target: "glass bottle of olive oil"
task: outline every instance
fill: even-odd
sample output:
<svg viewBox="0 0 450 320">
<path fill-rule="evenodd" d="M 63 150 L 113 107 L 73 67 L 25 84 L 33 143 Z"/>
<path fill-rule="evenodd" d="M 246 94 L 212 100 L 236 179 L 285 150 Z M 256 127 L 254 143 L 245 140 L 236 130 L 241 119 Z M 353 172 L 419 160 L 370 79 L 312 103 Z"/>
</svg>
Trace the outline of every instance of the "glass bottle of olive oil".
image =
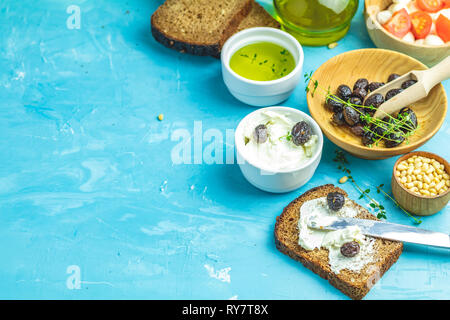
<svg viewBox="0 0 450 320">
<path fill-rule="evenodd" d="M 313 46 L 319 46 L 328 44 L 336 41 L 345 36 L 350 26 L 350 23 L 358 7 L 358 0 L 274 0 L 274 5 L 276 12 L 284 30 L 290 33 L 298 39 L 301 44 Z"/>
</svg>

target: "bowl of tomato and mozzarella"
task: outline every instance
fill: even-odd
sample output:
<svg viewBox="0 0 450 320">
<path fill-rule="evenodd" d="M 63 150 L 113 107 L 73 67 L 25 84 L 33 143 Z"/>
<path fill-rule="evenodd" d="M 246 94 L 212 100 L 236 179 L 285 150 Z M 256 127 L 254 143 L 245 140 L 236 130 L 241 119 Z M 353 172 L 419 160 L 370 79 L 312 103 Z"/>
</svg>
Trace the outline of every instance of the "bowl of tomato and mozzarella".
<svg viewBox="0 0 450 320">
<path fill-rule="evenodd" d="M 376 46 L 382 48 L 395 50 L 409 55 L 417 59 L 430 66 L 434 65 L 446 57 L 450 55 L 450 0 L 365 0 L 365 7 L 366 25 L 370 37 Z"/>
</svg>

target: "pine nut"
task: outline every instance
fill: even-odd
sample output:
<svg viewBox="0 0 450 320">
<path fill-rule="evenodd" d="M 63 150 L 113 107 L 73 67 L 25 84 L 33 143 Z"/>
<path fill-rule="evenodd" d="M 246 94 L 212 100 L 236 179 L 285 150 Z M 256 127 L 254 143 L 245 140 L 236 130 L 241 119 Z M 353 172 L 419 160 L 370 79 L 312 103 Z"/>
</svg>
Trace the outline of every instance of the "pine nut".
<svg viewBox="0 0 450 320">
<path fill-rule="evenodd" d="M 405 188 L 419 195 L 434 196 L 446 192 L 450 187 L 450 178 L 449 174 L 445 172 L 445 168 L 443 164 L 439 163 L 437 160 L 419 156 L 414 156 L 402 161 L 398 164 L 394 174 Z"/>
<path fill-rule="evenodd" d="M 340 178 L 339 183 L 343 184 L 343 183 L 347 182 L 348 178 L 348 176 L 342 176 L 344 177 Z"/>
<path fill-rule="evenodd" d="M 440 190 L 442 189 L 445 184 L 445 181 L 441 181 L 436 185 L 435 189 L 439 191 Z"/>
</svg>

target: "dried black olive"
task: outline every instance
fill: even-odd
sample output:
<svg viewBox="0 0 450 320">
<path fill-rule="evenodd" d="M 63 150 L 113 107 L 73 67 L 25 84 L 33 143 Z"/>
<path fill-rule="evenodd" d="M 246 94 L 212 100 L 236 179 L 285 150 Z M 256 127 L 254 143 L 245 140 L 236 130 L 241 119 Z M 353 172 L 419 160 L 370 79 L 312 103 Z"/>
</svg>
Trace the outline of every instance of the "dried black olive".
<svg viewBox="0 0 450 320">
<path fill-rule="evenodd" d="M 337 94 L 342 100 L 346 101 L 351 97 L 352 91 L 347 85 L 341 84 L 337 89 Z"/>
<path fill-rule="evenodd" d="M 362 143 L 367 146 L 373 144 L 375 140 L 374 138 L 374 134 L 370 131 L 368 131 L 364 133 L 362 137 Z"/>
<path fill-rule="evenodd" d="M 383 95 L 377 93 L 371 95 L 365 100 L 364 105 L 367 106 L 373 106 L 373 107 L 377 108 L 385 101 Z"/>
<path fill-rule="evenodd" d="M 351 104 L 358 105 L 362 105 L 362 102 L 362 101 L 364 101 L 359 98 L 355 96 L 352 96 L 349 101 Z"/>
<path fill-rule="evenodd" d="M 416 80 L 408 80 L 404 82 L 403 82 L 401 86 L 404 90 L 405 89 L 411 86 L 417 82 Z"/>
<path fill-rule="evenodd" d="M 343 112 L 336 112 L 338 113 L 334 113 L 332 117 L 332 123 L 337 126 L 341 126 L 345 125 L 345 120 L 343 114 Z"/>
<path fill-rule="evenodd" d="M 357 255 L 360 251 L 360 247 L 359 243 L 355 241 L 351 241 L 343 244 L 340 249 L 341 254 L 346 257 L 353 257 Z"/>
<path fill-rule="evenodd" d="M 367 91 L 364 89 L 360 88 L 356 88 L 356 90 L 355 88 L 352 94 L 352 97 L 356 97 L 360 99 L 362 102 L 367 95 Z"/>
<path fill-rule="evenodd" d="M 404 90 L 399 88 L 397 89 L 392 89 L 387 92 L 385 97 L 385 101 L 387 101 L 396 95 L 403 91 Z"/>
<path fill-rule="evenodd" d="M 356 125 L 350 128 L 351 132 L 357 136 L 363 136 L 365 132 L 364 127 L 361 125 Z"/>
<path fill-rule="evenodd" d="M 403 127 L 400 129 L 404 132 L 412 131 L 417 128 L 418 124 L 417 117 L 414 111 L 407 107 L 403 107 L 399 112 L 397 116 L 397 119 L 401 121 L 405 119 L 405 124 L 401 126 Z"/>
<path fill-rule="evenodd" d="M 381 82 L 373 82 L 368 85 L 368 90 L 372 92 L 385 85 L 385 83 Z"/>
<path fill-rule="evenodd" d="M 360 113 L 351 107 L 348 106 L 344 108 L 343 113 L 345 121 L 348 125 L 353 126 L 359 122 L 360 120 Z"/>
<path fill-rule="evenodd" d="M 363 89 L 367 91 L 369 83 L 367 79 L 363 78 L 359 79 L 355 82 L 353 89 L 354 90 L 358 88 Z"/>
<path fill-rule="evenodd" d="M 402 133 L 400 132 L 391 132 L 385 139 L 385 147 L 390 148 L 396 147 L 397 146 L 401 144 L 405 139 Z"/>
<path fill-rule="evenodd" d="M 257 126 L 256 125 L 255 131 L 254 129 L 253 136 L 254 138 L 257 143 L 263 143 L 267 141 L 268 135 L 267 129 L 266 125 L 262 124 L 261 124 Z"/>
<path fill-rule="evenodd" d="M 330 111 L 334 112 L 338 112 L 343 110 L 343 104 L 339 101 L 337 101 L 332 98 L 328 98 L 326 101 L 326 105 Z"/>
<path fill-rule="evenodd" d="M 327 194 L 327 203 L 329 208 L 334 211 L 337 211 L 342 208 L 345 202 L 345 198 L 344 195 L 338 192 L 331 192 Z"/>
<path fill-rule="evenodd" d="M 380 138 L 384 136 L 386 132 L 389 128 L 389 126 L 387 123 L 381 122 L 377 122 L 377 123 L 372 125 L 371 131 L 375 133 L 375 138 Z M 385 118 L 382 120 L 384 121 L 387 119 Z"/>
<path fill-rule="evenodd" d="M 311 128 L 308 123 L 304 122 L 306 121 L 302 121 L 297 123 L 293 126 L 291 133 L 293 143 L 298 146 L 298 145 L 302 145 L 306 143 L 311 137 L 311 132 L 312 134 Z"/>
<path fill-rule="evenodd" d="M 389 82 L 394 80 L 400 77 L 400 75 L 395 73 L 394 73 L 390 75 L 389 76 L 387 81 Z"/>
<path fill-rule="evenodd" d="M 361 117 L 369 113 L 368 111 L 371 111 L 366 108 L 361 106 L 362 107 L 357 107 L 355 108 L 359 111 L 360 115 L 360 119 L 359 123 L 362 124 L 366 124 L 368 119 L 362 118 Z"/>
</svg>

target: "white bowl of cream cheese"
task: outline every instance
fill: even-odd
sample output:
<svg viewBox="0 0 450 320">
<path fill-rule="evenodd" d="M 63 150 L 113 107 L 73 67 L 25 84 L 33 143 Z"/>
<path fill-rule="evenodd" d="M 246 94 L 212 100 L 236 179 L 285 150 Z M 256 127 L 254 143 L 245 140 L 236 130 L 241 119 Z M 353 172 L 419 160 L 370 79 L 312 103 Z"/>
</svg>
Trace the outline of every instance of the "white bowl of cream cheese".
<svg viewBox="0 0 450 320">
<path fill-rule="evenodd" d="M 287 107 L 278 106 L 258 109 L 241 120 L 235 132 L 235 144 L 237 161 L 244 176 L 251 184 L 260 189 L 269 192 L 279 193 L 292 191 L 307 183 L 313 175 L 320 161 L 323 147 L 323 137 L 320 127 L 312 118 L 302 111 Z M 292 140 L 291 132 L 294 125 L 302 121 L 306 122 L 311 130 L 310 138 L 303 145 L 296 145 Z M 263 143 L 258 143 L 257 139 L 254 134 L 255 128 L 260 125 L 265 125 L 267 129 L 267 140 Z"/>
</svg>

